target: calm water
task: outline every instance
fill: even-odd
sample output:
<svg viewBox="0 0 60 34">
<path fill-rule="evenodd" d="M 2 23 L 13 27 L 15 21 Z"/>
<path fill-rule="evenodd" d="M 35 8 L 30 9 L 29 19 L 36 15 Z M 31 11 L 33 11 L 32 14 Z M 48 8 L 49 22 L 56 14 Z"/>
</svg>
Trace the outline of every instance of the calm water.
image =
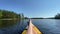
<svg viewBox="0 0 60 34">
<path fill-rule="evenodd" d="M 60 34 L 60 19 L 32 19 L 33 24 L 44 34 Z M 25 19 L 24 21 L 20 21 L 15 23 L 17 23 L 11 26 L 6 25 L 9 27 L 0 28 L 0 34 L 21 34 L 22 31 L 25 29 L 26 26 L 27 26 L 27 21 L 28 21 L 28 19 Z M 9 21 L 8 22 L 14 23 L 13 22 Z M 15 22 L 15 21 L 14 22 Z M 1 23 L 1 22 L 0 22 Z M 5 23 L 6 23 L 6 22 Z"/>
<path fill-rule="evenodd" d="M 43 34 L 60 34 L 60 20 L 50 19 L 36 19 L 31 21 L 33 21 L 33 25 L 34 23 L 39 29 L 39 31 L 40 29 Z"/>
</svg>

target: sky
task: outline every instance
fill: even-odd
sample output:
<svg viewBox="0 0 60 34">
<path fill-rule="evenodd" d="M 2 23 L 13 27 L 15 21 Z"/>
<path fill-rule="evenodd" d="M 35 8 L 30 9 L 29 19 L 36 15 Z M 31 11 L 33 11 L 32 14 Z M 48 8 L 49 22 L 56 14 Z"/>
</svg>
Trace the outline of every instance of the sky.
<svg viewBox="0 0 60 34">
<path fill-rule="evenodd" d="M 25 17 L 53 17 L 58 13 L 60 13 L 60 0 L 0 0 L 0 9 L 5 10 L 13 11 L 17 13 L 23 13 Z"/>
</svg>

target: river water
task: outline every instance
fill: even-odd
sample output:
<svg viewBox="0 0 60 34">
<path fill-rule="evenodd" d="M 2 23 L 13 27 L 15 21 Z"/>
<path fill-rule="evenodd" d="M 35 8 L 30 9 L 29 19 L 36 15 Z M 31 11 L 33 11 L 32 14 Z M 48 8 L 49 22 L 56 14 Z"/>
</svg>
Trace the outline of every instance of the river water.
<svg viewBox="0 0 60 34">
<path fill-rule="evenodd" d="M 43 33 L 41 34 L 60 34 L 60 19 L 32 19 L 32 23 Z M 25 28 L 27 25 L 27 23 L 28 19 L 25 19 L 25 20 L 17 22 L 14 26 L 7 27 L 1 28 L 0 29 L 0 34 L 21 34 L 21 33 Z"/>
</svg>

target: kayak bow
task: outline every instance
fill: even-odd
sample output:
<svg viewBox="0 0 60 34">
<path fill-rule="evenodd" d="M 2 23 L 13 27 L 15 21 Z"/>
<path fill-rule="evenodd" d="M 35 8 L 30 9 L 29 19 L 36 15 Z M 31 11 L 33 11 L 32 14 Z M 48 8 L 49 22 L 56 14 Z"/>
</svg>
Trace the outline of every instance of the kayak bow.
<svg viewBox="0 0 60 34">
<path fill-rule="evenodd" d="M 35 26 L 33 25 L 31 19 L 29 21 L 29 25 L 27 30 L 23 30 L 22 34 L 42 34 L 40 30 L 39 32 L 39 29 Z"/>
</svg>

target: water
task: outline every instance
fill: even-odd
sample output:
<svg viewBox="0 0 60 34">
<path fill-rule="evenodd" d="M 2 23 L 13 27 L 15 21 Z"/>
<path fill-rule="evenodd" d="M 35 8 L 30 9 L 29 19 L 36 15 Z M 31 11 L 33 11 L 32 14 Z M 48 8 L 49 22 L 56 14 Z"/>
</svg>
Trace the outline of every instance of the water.
<svg viewBox="0 0 60 34">
<path fill-rule="evenodd" d="M 52 19 L 34 19 L 36 20 L 32 19 L 33 23 L 34 24 L 38 27 L 39 31 L 40 29 L 42 33 L 45 34 L 60 34 L 60 20 Z"/>
<path fill-rule="evenodd" d="M 60 19 L 32 19 L 32 23 L 44 34 L 60 34 Z M 29 20 L 25 19 L 24 21 L 15 22 L 17 23 L 11 26 L 0 28 L 0 34 L 21 34 L 21 33 L 25 28 L 27 25 L 27 21 Z M 0 22 L 1 24 L 1 20 Z M 8 22 L 10 22 L 9 20 Z M 11 23 L 13 23 L 12 21 Z"/>
</svg>

